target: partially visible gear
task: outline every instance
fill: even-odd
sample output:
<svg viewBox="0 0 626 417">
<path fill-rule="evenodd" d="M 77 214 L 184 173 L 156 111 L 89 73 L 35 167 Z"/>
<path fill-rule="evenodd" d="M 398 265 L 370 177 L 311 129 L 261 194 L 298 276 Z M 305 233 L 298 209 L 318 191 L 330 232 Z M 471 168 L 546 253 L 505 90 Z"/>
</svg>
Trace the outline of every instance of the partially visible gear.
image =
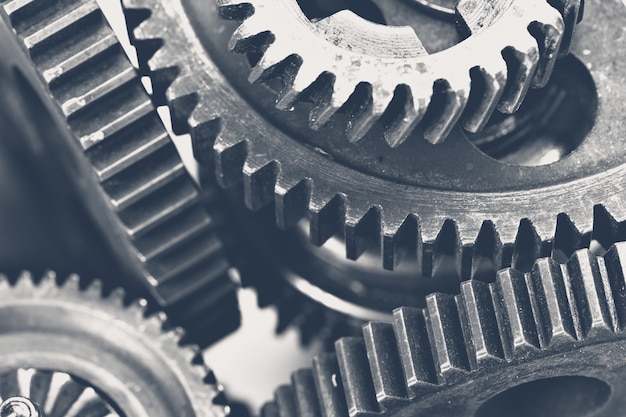
<svg viewBox="0 0 626 417">
<path fill-rule="evenodd" d="M 394 269 L 406 258 L 416 258 L 425 276 L 438 277 L 449 266 L 460 281 L 475 278 L 491 282 L 499 269 L 511 265 L 526 272 L 536 258 L 548 256 L 554 251 L 557 258 L 568 258 L 576 249 L 588 247 L 592 236 L 605 248 L 623 239 L 624 230 L 615 219 L 626 219 L 624 184 L 626 173 L 624 162 L 626 122 L 623 117 L 623 104 L 626 100 L 624 61 L 613 43 L 626 35 L 622 22 L 626 17 L 626 8 L 620 3 L 593 2 L 585 8 L 585 19 L 578 25 L 583 36 L 574 37 L 571 54 L 557 63 L 548 90 L 555 91 L 561 105 L 552 119 L 545 120 L 535 106 L 554 105 L 538 97 L 532 106 L 515 114 L 532 118 L 493 120 L 486 138 L 475 138 L 455 128 L 443 144 L 436 146 L 409 140 L 396 150 L 380 144 L 373 131 L 360 147 L 336 142 L 337 126 L 330 125 L 317 132 L 302 129 L 302 112 L 280 112 L 266 101 L 268 86 L 242 83 L 249 66 L 244 57 L 230 54 L 223 44 L 236 24 L 226 21 L 221 23 L 217 12 L 196 1 L 165 1 L 125 0 L 125 7 L 143 70 L 152 75 L 156 101 L 169 104 L 176 128 L 188 132 L 207 160 L 215 157 L 218 181 L 224 188 L 243 182 L 246 205 L 253 210 L 275 204 L 277 223 L 281 228 L 290 228 L 307 218 L 312 242 L 319 245 L 337 234 L 345 241 L 347 257 L 354 260 L 369 250 L 380 250 L 384 268 Z M 506 143 L 509 159 L 497 160 L 475 148 L 473 140 L 495 147 Z M 178 52 L 182 49 L 191 51 L 183 60 Z M 526 151 L 534 162 L 526 164 Z"/>
<path fill-rule="evenodd" d="M 496 282 L 490 284 L 474 281 L 463 282 L 461 294 L 455 297 L 441 294 L 430 295 L 426 309 L 401 308 L 395 311 L 393 324 L 372 322 L 363 327 L 363 338 L 342 338 L 336 342 L 335 352 L 318 356 L 313 362 L 313 368 L 294 372 L 291 384 L 276 389 L 275 399 L 263 408 L 262 417 L 291 416 L 399 416 L 404 415 L 475 416 L 481 417 L 542 415 L 595 416 L 620 416 L 626 404 L 624 377 L 626 359 L 622 353 L 626 345 L 626 243 L 617 243 L 603 256 L 598 257 L 585 250 L 577 251 L 566 264 L 560 265 L 548 258 L 538 259 L 530 272 L 524 273 L 511 269 L 500 270 Z"/>
<path fill-rule="evenodd" d="M 34 142 L 33 149 L 43 164 L 53 164 L 65 182 L 61 186 L 74 186 L 127 276 L 140 278 L 151 294 L 177 324 L 184 324 L 190 336 L 202 344 L 234 329 L 239 323 L 235 287 L 228 274 L 229 265 L 214 230 L 214 222 L 199 201 L 199 192 L 161 121 L 137 74 L 99 8 L 95 0 L 62 1 L 58 0 L 0 0 L 0 14 L 4 63 L 15 90 L 5 92 L 14 95 L 15 101 L 7 100 L 9 108 L 14 107 L 16 120 L 20 120 Z"/>
<path fill-rule="evenodd" d="M 107 296 L 103 296 L 100 282 L 95 281 L 85 287 L 75 275 L 58 285 L 55 273 L 48 273 L 37 282 L 27 273 L 23 273 L 13 284 L 4 276 L 0 277 L 0 394 L 3 399 L 15 396 L 25 396 L 38 403 L 49 417 L 91 416 L 182 417 L 225 417 L 229 408 L 220 404 L 221 391 L 207 367 L 203 364 L 199 348 L 180 346 L 182 333 L 179 328 L 167 329 L 163 314 L 145 317 L 145 302 L 136 301 L 129 305 L 124 304 L 124 291 L 116 290 Z"/>
<path fill-rule="evenodd" d="M 242 21 L 228 47 L 238 53 L 252 53 L 260 55 L 250 74 L 250 82 L 279 78 L 285 83 L 276 106 L 284 110 L 292 109 L 298 99 L 310 100 L 314 96 L 314 107 L 309 117 L 312 129 L 319 129 L 362 88 L 367 90 L 348 110 L 347 134 L 350 142 L 359 142 L 385 113 L 388 120 L 384 136 L 389 145 L 396 147 L 403 143 L 419 123 L 427 141 L 435 144 L 443 142 L 461 117 L 465 130 L 475 133 L 483 128 L 496 108 L 507 113 L 516 112 L 529 88 L 546 86 L 558 55 L 567 55 L 575 25 L 582 17 L 580 0 L 553 2 L 545 0 L 507 0 L 495 2 L 488 0 L 462 0 L 457 3 L 458 25 L 466 39 L 446 50 L 429 54 L 411 27 L 387 26 L 370 22 L 347 10 L 340 11 L 320 20 L 310 21 L 295 0 L 216 0 L 222 16 Z"/>
</svg>

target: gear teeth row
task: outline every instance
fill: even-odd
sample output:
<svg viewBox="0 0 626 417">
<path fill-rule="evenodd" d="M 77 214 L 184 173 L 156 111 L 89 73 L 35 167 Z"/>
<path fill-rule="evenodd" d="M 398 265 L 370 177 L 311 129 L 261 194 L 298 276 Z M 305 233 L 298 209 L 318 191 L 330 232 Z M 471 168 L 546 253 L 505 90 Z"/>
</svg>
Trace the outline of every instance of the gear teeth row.
<svg viewBox="0 0 626 417">
<path fill-rule="evenodd" d="M 151 101 L 143 89 L 139 78 L 95 1 L 3 0 L 0 5 L 7 14 L 15 32 L 27 49 L 31 59 L 60 108 L 94 174 L 103 196 L 108 202 L 137 257 L 133 262 L 141 264 L 143 276 L 154 295 L 176 321 L 205 325 L 209 317 L 224 316 L 224 309 L 237 322 L 236 290 L 228 275 L 229 268 L 214 230 L 215 226 L 199 201 L 199 192 L 186 170 L 171 139 L 163 127 Z M 197 337 L 206 337 L 205 328 L 196 329 Z M 233 323 L 223 332 L 229 332 L 239 323 Z"/>
<path fill-rule="evenodd" d="M 147 0 L 124 0 L 132 39 L 139 50 L 141 67 L 151 74 L 158 102 L 169 105 L 177 126 L 190 133 L 196 149 L 211 149 L 214 154 L 218 183 L 223 187 L 230 187 L 243 182 L 246 204 L 255 209 L 275 203 L 277 225 L 287 229 L 308 216 L 311 242 L 319 246 L 335 234 L 346 237 L 347 256 L 357 258 L 367 248 L 380 248 L 383 267 L 392 270 L 407 257 L 416 257 L 423 276 L 449 276 L 451 271 L 461 282 L 471 278 L 492 282 L 498 269 L 510 266 L 526 272 L 537 258 L 549 256 L 553 251 L 566 259 L 574 250 L 588 247 L 592 235 L 605 249 L 615 242 L 626 239 L 626 230 L 601 206 L 594 207 L 594 214 L 570 219 L 565 215 L 560 216 L 555 229 L 554 219 L 514 219 L 518 224 L 470 218 L 445 219 L 411 213 L 414 208 L 399 208 L 395 205 L 373 206 L 371 196 L 353 190 L 353 195 L 348 195 L 319 179 L 308 178 L 298 161 L 275 161 L 254 140 L 248 140 L 225 126 L 229 121 L 221 118 L 217 102 L 204 91 L 195 87 L 204 80 L 195 80 L 194 64 L 174 60 L 180 45 L 177 36 L 185 37 L 183 33 L 169 34 L 166 41 L 161 30 L 164 24 L 176 21 L 178 11 L 169 11 Z M 542 0 L 542 7 L 535 12 L 545 11 L 558 20 L 559 11 L 578 18 L 580 1 L 551 1 L 552 7 Z M 254 18 L 252 6 L 238 1 L 220 3 L 228 18 Z M 503 58 L 484 63 L 506 75 L 507 71 Z M 491 95 L 495 97 L 500 77 L 486 79 L 486 85 L 492 85 Z M 578 232 L 581 238 L 567 240 Z M 572 24 L 565 29 L 574 30 Z M 610 207 L 618 213 L 620 208 Z M 495 100 L 489 107 L 496 107 Z M 514 55 L 514 49 L 506 49 Z"/>
<path fill-rule="evenodd" d="M 532 5 L 513 1 L 501 6 L 507 10 L 501 20 L 485 23 L 484 12 L 493 8 L 491 2 L 461 1 L 457 7 L 469 39 L 454 48 L 454 63 L 443 67 L 433 63 L 413 32 L 408 36 L 395 35 L 414 45 L 416 50 L 414 58 L 398 57 L 393 65 L 387 65 L 383 59 L 373 56 L 366 60 L 350 56 L 350 51 L 338 52 L 326 45 L 330 40 L 314 38 L 323 33 L 333 33 L 337 27 L 359 27 L 365 24 L 357 16 L 345 11 L 309 25 L 303 23 L 306 19 L 296 7 L 278 2 L 270 7 L 258 0 L 217 0 L 222 17 L 242 21 L 230 40 L 229 48 L 236 53 L 262 53 L 261 57 L 251 71 L 249 81 L 258 82 L 279 77 L 285 85 L 277 100 L 277 109 L 289 110 L 303 97 L 314 98 L 315 105 L 310 115 L 310 127 L 316 130 L 324 126 L 340 108 L 348 114 L 347 137 L 350 142 L 359 142 L 381 117 L 385 125 L 385 138 L 390 146 L 397 147 L 405 141 L 416 126 L 420 125 L 425 138 L 432 143 L 442 142 L 461 118 L 464 129 L 474 133 L 482 129 L 496 107 L 502 112 L 511 113 L 518 109 L 529 88 L 543 87 L 549 80 L 557 56 L 567 54 L 575 26 L 581 16 L 581 1 L 533 1 Z M 294 28 L 272 27 L 271 22 L 281 15 L 299 22 L 301 32 L 316 32 L 310 37 L 293 39 Z M 489 36 L 489 47 L 482 43 L 491 25 L 507 29 L 498 31 L 500 37 Z M 412 74 L 399 74 L 395 72 L 400 67 Z M 477 48 L 486 59 L 475 58 Z M 312 40 L 322 41 L 320 45 L 311 47 Z M 445 62 L 450 53 L 439 53 Z"/>
<path fill-rule="evenodd" d="M 490 284 L 477 281 L 464 282 L 460 295 L 432 294 L 428 299 L 428 306 L 423 309 L 403 307 L 395 311 L 393 324 L 370 322 L 363 327 L 363 336 L 338 339 L 334 353 L 324 354 L 314 359 L 312 369 L 298 371 L 293 375 L 291 385 L 279 387 L 274 401 L 264 407 L 268 416 L 369 416 L 390 414 L 433 393 L 439 393 L 496 368 L 502 369 L 548 356 L 553 353 L 562 354 L 563 347 L 573 350 L 589 345 L 624 338 L 624 325 L 626 285 L 625 276 L 626 243 L 617 243 L 603 256 L 595 256 L 586 250 L 576 251 L 565 265 L 548 258 L 538 259 L 530 271 L 525 273 L 511 269 L 499 270 L 497 280 Z"/>
</svg>

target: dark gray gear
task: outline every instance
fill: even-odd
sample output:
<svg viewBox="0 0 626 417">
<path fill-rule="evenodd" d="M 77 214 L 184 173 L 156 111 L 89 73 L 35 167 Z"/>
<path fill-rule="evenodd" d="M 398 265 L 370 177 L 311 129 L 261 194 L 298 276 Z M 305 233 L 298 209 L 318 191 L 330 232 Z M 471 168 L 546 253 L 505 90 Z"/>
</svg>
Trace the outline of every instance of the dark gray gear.
<svg viewBox="0 0 626 417">
<path fill-rule="evenodd" d="M 12 282 L 5 276 L 0 277 L 0 395 L 3 400 L 15 396 L 25 396 L 40 405 L 48 417 L 100 416 L 225 417 L 228 413 L 228 407 L 222 404 L 223 396 L 209 369 L 203 364 L 200 350 L 193 346 L 181 346 L 182 329 L 169 327 L 163 314 L 146 315 L 146 302 L 141 300 L 126 304 L 124 291 L 118 289 L 104 297 L 100 281 L 95 281 L 86 286 L 75 274 L 59 285 L 55 273 L 48 273 L 36 281 L 29 273 L 24 273 Z"/>
<path fill-rule="evenodd" d="M 262 417 L 291 416 L 396 416 L 417 415 L 493 417 L 505 415 L 510 416 L 613 416 L 622 415 L 626 401 L 623 377 L 626 366 L 623 353 L 626 342 L 626 243 L 617 243 L 603 256 L 596 256 L 585 250 L 576 251 L 566 264 L 559 264 L 548 258 L 538 259 L 527 274 L 508 268 L 498 272 L 496 282 L 488 284 L 472 280 L 462 284 L 461 295 L 432 294 L 425 309 L 400 308 L 395 311 L 393 324 L 372 322 L 363 326 L 363 337 L 338 339 L 334 352 L 318 356 L 313 362 L 313 368 L 294 372 L 291 385 L 278 387 L 274 400 L 263 408 Z"/>
<path fill-rule="evenodd" d="M 312 241 L 319 245 L 335 234 L 343 236 L 349 259 L 356 259 L 369 249 L 380 250 L 384 267 L 393 270 L 405 257 L 415 262 L 416 275 L 436 278 L 453 276 L 458 282 L 472 278 L 491 282 L 500 268 L 510 266 L 527 272 L 538 257 L 568 258 L 576 249 L 588 247 L 593 239 L 605 248 L 624 239 L 624 229 L 615 219 L 626 218 L 623 185 L 626 122 L 622 116 L 626 93 L 621 51 L 613 47 L 613 39 L 622 39 L 625 30 L 619 22 L 626 18 L 626 7 L 595 2 L 585 8 L 585 18 L 572 42 L 572 55 L 559 62 L 545 96 L 529 97 L 515 117 L 493 120 L 482 137 L 470 137 L 456 128 L 446 142 L 436 147 L 414 141 L 392 150 L 378 144 L 375 131 L 358 148 L 333 140 L 341 129 L 332 124 L 317 132 L 308 131 L 306 111 L 277 112 L 266 99 L 269 86 L 247 84 L 248 61 L 231 55 L 224 46 L 236 26 L 220 20 L 217 11 L 195 0 L 164 1 L 126 0 L 127 15 L 143 68 L 152 75 L 156 100 L 169 104 L 177 130 L 189 131 L 205 159 L 215 158 L 220 185 L 229 186 L 242 181 L 246 204 L 254 210 L 275 203 L 277 225 L 288 229 L 307 217 Z M 501 161 L 488 156 L 476 146 L 505 159 Z M 546 165 L 542 158 L 555 157 L 560 160 Z M 178 51 L 191 51 L 183 58 Z"/>
<path fill-rule="evenodd" d="M 201 204 L 197 187 L 187 171 L 140 80 L 95 0 L 0 0 L 1 46 L 5 59 L 2 66 L 6 105 L 24 138 L 10 138 L 35 156 L 37 164 L 53 166 L 58 178 L 56 187 L 72 190 L 81 200 L 125 276 L 141 281 L 153 297 L 178 324 L 184 324 L 194 340 L 205 344 L 221 334 L 214 326 L 223 326 L 222 334 L 232 331 L 239 323 L 235 286 L 228 275 L 229 265 L 215 231 L 214 221 Z"/>
</svg>

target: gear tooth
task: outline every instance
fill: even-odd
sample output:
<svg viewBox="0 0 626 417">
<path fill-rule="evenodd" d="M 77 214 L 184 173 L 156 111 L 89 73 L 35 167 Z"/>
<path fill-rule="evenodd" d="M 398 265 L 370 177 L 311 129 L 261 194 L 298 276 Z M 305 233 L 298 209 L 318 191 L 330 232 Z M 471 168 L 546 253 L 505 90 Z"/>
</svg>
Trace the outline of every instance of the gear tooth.
<svg viewBox="0 0 626 417">
<path fill-rule="evenodd" d="M 530 274 L 535 300 L 540 318 L 537 322 L 540 327 L 540 331 L 546 347 L 562 343 L 569 343 L 576 339 L 577 333 L 570 308 L 564 278 L 560 266 L 550 258 L 540 258 L 536 262 Z"/>
<path fill-rule="evenodd" d="M 566 265 L 567 272 L 572 288 L 581 323 L 583 338 L 614 331 L 611 314 L 611 307 L 609 303 L 610 289 L 605 286 L 606 271 L 601 270 L 605 265 L 599 263 L 596 257 L 587 250 L 579 250 L 574 253 Z"/>
<path fill-rule="evenodd" d="M 559 56 L 562 57 L 569 54 L 572 40 L 577 23 L 581 21 L 583 16 L 584 2 L 583 0 L 550 0 L 549 3 L 561 13 L 564 24 L 564 33 L 560 45 Z"/>
<path fill-rule="evenodd" d="M 250 83 L 266 81 L 272 78 L 280 76 L 284 79 L 292 78 L 294 73 L 297 72 L 302 61 L 297 55 L 290 55 L 279 45 L 274 43 L 268 46 L 261 58 L 251 70 L 248 79 Z"/>
<path fill-rule="evenodd" d="M 274 394 L 274 402 L 277 407 L 279 417 L 294 417 L 299 415 L 297 412 L 294 390 L 292 386 L 288 385 L 282 385 L 277 388 Z"/>
<path fill-rule="evenodd" d="M 379 413 L 379 408 L 376 399 L 376 392 L 373 383 L 364 340 L 362 338 L 350 337 L 346 337 L 338 340 L 335 344 L 335 348 L 341 374 L 350 417 L 364 417 Z"/>
<path fill-rule="evenodd" d="M 24 13 L 28 13 L 29 10 L 39 2 L 36 0 L 9 0 L 11 1 L 6 1 L 1 6 L 4 11 L 9 17 L 13 17 L 15 14 Z"/>
<path fill-rule="evenodd" d="M 435 362 L 431 352 L 431 347 L 424 315 L 423 310 L 415 308 L 403 307 L 394 311 L 393 325 L 397 340 L 398 347 L 406 385 L 414 396 L 420 396 L 425 393 L 430 392 L 438 382 Z"/>
<path fill-rule="evenodd" d="M 433 244 L 433 259 L 432 274 L 433 278 L 445 279 L 451 281 L 460 282 L 461 277 L 462 245 L 457 225 L 453 220 L 449 219 L 444 222 L 442 227 Z"/>
<path fill-rule="evenodd" d="M 52 271 L 46 271 L 43 275 L 41 280 L 39 284 L 40 287 L 56 287 L 57 285 L 57 276 L 56 272 Z"/>
<path fill-rule="evenodd" d="M 539 14 L 543 15 L 528 27 L 529 32 L 534 36 L 538 44 L 540 57 L 537 70 L 532 83 L 533 88 L 545 87 L 553 71 L 555 63 L 559 53 L 561 41 L 564 34 L 564 22 L 561 14 L 546 2 L 541 2 L 541 4 L 534 7 L 533 14 Z"/>
<path fill-rule="evenodd" d="M 91 281 L 87 287 L 84 291 L 87 294 L 94 298 L 102 298 L 103 296 L 103 285 L 102 281 L 96 279 L 96 280 Z M 114 300 L 117 301 L 121 301 L 119 300 Z"/>
<path fill-rule="evenodd" d="M 355 143 L 361 140 L 380 118 L 383 114 L 393 99 L 393 94 L 388 94 L 387 89 L 382 86 L 372 85 L 367 84 L 367 88 L 368 92 L 366 100 L 358 106 L 357 111 L 351 115 L 347 125 L 346 133 L 350 143 Z"/>
<path fill-rule="evenodd" d="M 509 268 L 499 271 L 496 282 L 491 286 L 495 309 L 501 336 L 504 344 L 505 354 L 508 358 L 527 355 L 540 348 L 540 343 L 526 280 L 524 273 Z"/>
<path fill-rule="evenodd" d="M 345 196 L 341 194 L 337 194 L 331 198 L 317 200 L 312 198 L 310 206 L 310 237 L 313 244 L 320 246 L 344 227 L 345 223 L 347 202 Z"/>
<path fill-rule="evenodd" d="M 167 90 L 166 95 L 170 111 L 172 127 L 173 132 L 180 135 L 188 133 L 189 126 L 188 122 L 192 114 L 195 110 L 199 100 L 198 94 L 194 91 L 190 85 L 183 82 L 184 78 L 177 78 Z"/>
<path fill-rule="evenodd" d="M 280 412 L 279 414 L 278 406 L 273 402 L 268 402 L 263 405 L 261 409 L 261 414 L 260 412 L 261 417 L 281 417 Z M 291 417 L 296 417 L 295 415 Z"/>
<path fill-rule="evenodd" d="M 402 224 L 398 226 L 386 224 L 383 225 L 382 251 L 383 267 L 388 270 L 392 270 L 402 262 L 403 258 L 415 255 L 417 265 L 422 265 L 422 242 L 419 224 L 419 221 L 416 215 L 411 214 L 405 218 Z"/>
<path fill-rule="evenodd" d="M 254 14 L 242 22 L 234 32 L 229 42 L 228 47 L 230 51 L 242 54 L 252 52 L 264 52 L 269 45 L 275 41 L 274 37 L 267 29 L 267 22 L 263 19 L 261 15 Z"/>
<path fill-rule="evenodd" d="M 605 250 L 616 242 L 624 240 L 624 236 L 620 236 L 620 224 L 609 212 L 604 206 L 600 205 L 594 206 L 592 239 L 598 242 L 602 247 Z"/>
<path fill-rule="evenodd" d="M 80 277 L 76 274 L 71 274 L 71 275 L 67 277 L 63 284 L 63 289 L 67 290 L 71 292 L 79 292 L 80 290 Z"/>
<path fill-rule="evenodd" d="M 304 65 L 301 64 L 291 79 L 288 80 L 284 89 L 280 93 L 275 106 L 280 110 L 288 110 L 292 109 L 302 93 L 308 88 L 320 80 L 321 72 L 316 69 L 316 67 L 308 64 Z"/>
<path fill-rule="evenodd" d="M 425 319 L 439 379 L 443 382 L 450 383 L 464 377 L 471 369 L 466 349 L 457 306 L 453 296 L 446 294 L 437 293 L 427 296 L 426 300 L 427 306 Z"/>
<path fill-rule="evenodd" d="M 373 207 L 368 209 L 365 213 L 351 206 L 348 206 L 345 223 L 345 235 L 346 255 L 348 259 L 355 260 L 370 248 L 380 248 L 381 226 L 381 211 L 379 207 Z"/>
<path fill-rule="evenodd" d="M 511 264 L 513 268 L 519 271 L 524 272 L 530 271 L 535 260 L 539 258 L 542 254 L 542 240 L 531 221 L 527 219 L 522 219 L 520 222 L 514 244 Z"/>
<path fill-rule="evenodd" d="M 227 188 L 242 182 L 244 165 L 248 155 L 248 143 L 245 139 L 235 135 L 226 128 L 217 138 L 214 145 L 215 159 L 217 181 L 221 187 Z"/>
<path fill-rule="evenodd" d="M 622 330 L 626 325 L 626 276 L 624 272 L 626 269 L 626 243 L 620 242 L 614 244 L 607 252 L 604 256 L 605 264 L 610 285 L 616 312 L 618 327 Z"/>
<path fill-rule="evenodd" d="M 213 148 L 215 143 L 223 128 L 223 122 L 221 118 L 212 115 L 207 118 L 206 115 L 201 115 L 198 106 L 192 114 L 189 122 L 193 153 L 195 160 L 205 166 L 211 166 L 213 163 Z"/>
<path fill-rule="evenodd" d="M 475 67 L 470 70 L 470 76 L 472 80 L 472 85 L 467 107 L 464 117 L 463 124 L 464 129 L 472 133 L 476 133 L 483 129 L 489 120 L 502 96 L 507 82 L 507 69 L 506 62 L 499 56 L 488 59 L 479 67 Z"/>
<path fill-rule="evenodd" d="M 356 85 L 348 83 L 336 83 L 333 78 L 329 91 L 322 93 L 320 99 L 316 100 L 316 104 L 310 115 L 310 127 L 314 130 L 318 130 L 324 126 L 341 107 L 345 104 L 356 89 Z"/>
<path fill-rule="evenodd" d="M 337 357 L 334 353 L 324 353 L 317 356 L 313 359 L 313 374 L 320 404 L 322 408 L 322 416 L 327 417 L 348 417 L 349 413 L 344 392 L 343 382 Z"/>
<path fill-rule="evenodd" d="M 254 12 L 254 7 L 252 3 L 239 0 L 216 0 L 217 6 L 221 17 L 225 19 L 236 20 L 243 20 L 251 16 Z"/>
<path fill-rule="evenodd" d="M 402 365 L 399 352 L 396 343 L 396 339 L 393 326 L 389 323 L 370 322 L 363 326 L 364 339 L 377 401 L 382 409 L 387 411 L 392 410 L 406 402 L 408 398 L 407 391 L 404 383 Z"/>
<path fill-rule="evenodd" d="M 435 83 L 434 87 L 433 98 L 430 104 L 428 112 L 422 122 L 424 125 L 424 136 L 426 140 L 433 144 L 438 144 L 444 141 L 459 120 L 468 102 L 471 81 L 468 73 L 455 79 L 449 78 L 445 80 L 440 80 Z"/>
<path fill-rule="evenodd" d="M 305 179 L 300 181 L 295 184 L 288 184 L 284 175 L 281 175 L 276 186 L 275 206 L 276 210 L 276 221 L 279 228 L 287 229 L 293 226 L 308 215 L 313 184 L 310 179 Z"/>
<path fill-rule="evenodd" d="M 469 341 L 468 346 L 468 355 L 473 369 L 478 369 L 488 364 L 504 360 L 504 348 L 500 338 L 499 330 L 488 284 L 473 280 L 461 283 L 461 294 L 457 297 L 462 326 L 465 333 L 465 339 Z"/>
<path fill-rule="evenodd" d="M 311 369 L 301 369 L 294 372 L 291 377 L 296 403 L 297 412 L 293 416 L 304 417 L 322 417 L 322 414 L 317 394 L 313 372 Z"/>
<path fill-rule="evenodd" d="M 243 170 L 243 181 L 245 201 L 246 205 L 252 210 L 258 210 L 274 201 L 275 197 L 275 188 L 280 170 L 280 164 L 276 161 L 270 161 L 262 164 L 257 161 L 247 160 L 244 165 Z"/>
<path fill-rule="evenodd" d="M 384 134 L 385 139 L 391 148 L 396 148 L 406 141 L 417 125 L 422 121 L 427 109 L 427 104 L 430 100 L 430 97 L 421 97 L 418 95 L 422 93 L 423 86 L 417 85 L 410 86 L 402 85 L 396 89 L 396 100 L 400 102 L 402 110 L 399 114 L 386 128 Z"/>
<path fill-rule="evenodd" d="M 554 235 L 552 254 L 552 257 L 556 260 L 562 263 L 566 262 L 576 250 L 581 249 L 582 245 L 582 235 L 571 220 L 566 214 L 562 213 L 557 216 L 556 229 Z"/>
<path fill-rule="evenodd" d="M 471 271 L 470 278 L 488 282 L 493 282 L 497 271 L 502 265 L 502 258 L 503 246 L 495 226 L 492 221 L 484 221 L 482 225 L 473 247 Z"/>
<path fill-rule="evenodd" d="M 518 110 L 531 85 L 539 63 L 539 52 L 537 42 L 527 31 L 524 35 L 517 37 L 515 45 L 505 48 L 502 53 L 509 69 L 507 83 L 503 94 L 501 100 L 498 104 L 498 108 L 501 112 L 510 114 Z"/>
</svg>

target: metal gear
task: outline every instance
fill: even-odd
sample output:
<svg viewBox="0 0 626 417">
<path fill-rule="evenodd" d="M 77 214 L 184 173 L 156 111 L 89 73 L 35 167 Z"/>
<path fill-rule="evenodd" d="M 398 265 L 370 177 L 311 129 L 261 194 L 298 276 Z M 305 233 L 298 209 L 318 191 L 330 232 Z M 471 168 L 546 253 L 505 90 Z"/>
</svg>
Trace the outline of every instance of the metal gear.
<svg viewBox="0 0 626 417">
<path fill-rule="evenodd" d="M 294 372 L 291 384 L 277 388 L 275 399 L 263 408 L 262 417 L 291 416 L 389 416 L 430 414 L 440 416 L 523 416 L 528 415 L 613 416 L 622 414 L 625 403 L 623 375 L 626 364 L 621 353 L 625 346 L 626 243 L 617 243 L 603 256 L 595 256 L 586 250 L 576 251 L 567 263 L 559 264 L 548 258 L 538 259 L 530 272 L 524 273 L 511 269 L 500 270 L 496 282 L 489 284 L 471 280 L 462 284 L 461 294 L 456 296 L 434 294 L 428 297 L 428 306 L 424 309 L 401 308 L 395 311 L 393 324 L 372 322 L 363 327 L 363 338 L 342 338 L 336 342 L 335 352 L 318 356 L 313 362 L 313 368 Z"/>
<path fill-rule="evenodd" d="M 145 316 L 145 303 L 140 301 L 124 304 L 124 291 L 116 290 L 108 296 L 103 296 L 100 283 L 96 280 L 82 290 L 78 276 L 71 276 L 61 285 L 57 284 L 55 273 L 49 273 L 36 283 L 28 273 L 24 273 L 12 284 L 6 276 L 0 277 L 0 354 L 3 359 L 0 364 L 0 396 L 4 399 L 19 395 L 27 397 L 40 405 L 48 417 L 79 416 L 149 416 L 222 417 L 227 414 L 228 408 L 218 404 L 221 390 L 215 383 L 209 370 L 202 364 L 200 351 L 193 347 L 180 347 L 181 329 L 167 330 L 163 315 Z"/>
<path fill-rule="evenodd" d="M 509 113 L 517 110 L 530 87 L 543 87 L 548 81 L 558 55 L 567 54 L 575 25 L 582 17 L 581 1 L 511 0 L 496 2 L 485 0 L 462 0 L 457 3 L 458 25 L 466 39 L 448 49 L 429 54 L 411 27 L 381 25 L 366 20 L 346 9 L 316 21 L 309 20 L 295 0 L 266 1 L 262 0 L 216 0 L 221 14 L 226 18 L 242 21 L 229 43 L 229 48 L 235 52 L 261 54 L 248 77 L 251 82 L 281 77 L 285 85 L 277 102 L 277 108 L 291 110 L 299 97 L 316 98 L 310 117 L 311 128 L 318 129 L 352 98 L 358 89 L 366 87 L 367 91 L 348 112 L 347 136 L 350 142 L 358 142 L 386 112 L 388 120 L 384 136 L 389 145 L 396 147 L 403 143 L 420 122 L 424 138 L 435 144 L 444 141 L 459 119 L 463 116 L 463 128 L 474 133 L 482 129 L 495 109 Z"/>
<path fill-rule="evenodd" d="M 384 266 L 391 270 L 407 257 L 416 258 L 423 275 L 436 277 L 449 274 L 449 265 L 459 280 L 475 278 L 491 281 L 498 269 L 511 265 L 526 271 L 536 258 L 554 253 L 563 258 L 588 245 L 592 237 L 606 248 L 623 238 L 624 230 L 615 219 L 626 219 L 623 188 L 626 121 L 622 118 L 626 80 L 621 51 L 612 47 L 613 40 L 622 38 L 626 29 L 619 23 L 626 18 L 626 7 L 620 2 L 588 4 L 579 30 L 586 35 L 574 38 L 571 56 L 559 61 L 551 82 L 565 103 L 582 105 L 574 109 L 565 106 L 562 118 L 549 124 L 558 132 L 549 131 L 545 122 L 517 123 L 515 118 L 496 126 L 496 146 L 499 139 L 542 138 L 554 134 L 560 146 L 539 141 L 530 151 L 540 153 L 545 144 L 549 150 L 545 157 L 557 155 L 557 162 L 536 166 L 500 162 L 479 151 L 465 133 L 455 128 L 446 142 L 436 147 L 415 141 L 393 150 L 373 140 L 357 148 L 335 142 L 332 126 L 303 136 L 298 112 L 282 113 L 258 101 L 266 92 L 266 86 L 240 83 L 248 64 L 219 46 L 230 32 L 228 22 L 220 22 L 216 12 L 193 1 L 152 2 L 145 0 L 125 0 L 127 14 L 143 68 L 152 74 L 157 100 L 169 103 L 177 129 L 188 130 L 206 160 L 215 157 L 218 180 L 225 187 L 242 181 L 247 206 L 254 210 L 275 202 L 277 225 L 287 229 L 308 216 L 312 241 L 319 245 L 337 233 L 344 236 L 348 258 L 355 259 L 371 247 L 380 249 Z M 191 52 L 183 59 L 178 53 L 182 48 Z M 516 124 L 536 130 L 516 131 Z M 504 132 L 513 124 L 513 132 Z"/>
<path fill-rule="evenodd" d="M 214 221 L 199 202 L 199 190 L 189 175 L 140 80 L 95 0 L 60 1 L 16 0 L 0 0 L 0 14 L 6 86 L 13 85 L 7 105 L 28 132 L 36 131 L 28 138 L 35 142 L 33 153 L 38 155 L 42 164 L 56 164 L 63 186 L 75 188 L 126 275 L 140 279 L 151 294 L 177 323 L 186 323 L 188 332 L 199 342 L 206 343 L 221 333 L 214 326 L 221 325 L 223 334 L 233 330 L 239 323 L 235 287 L 228 274 L 229 265 L 214 230 Z M 38 123 L 45 127 L 37 130 Z"/>
</svg>

